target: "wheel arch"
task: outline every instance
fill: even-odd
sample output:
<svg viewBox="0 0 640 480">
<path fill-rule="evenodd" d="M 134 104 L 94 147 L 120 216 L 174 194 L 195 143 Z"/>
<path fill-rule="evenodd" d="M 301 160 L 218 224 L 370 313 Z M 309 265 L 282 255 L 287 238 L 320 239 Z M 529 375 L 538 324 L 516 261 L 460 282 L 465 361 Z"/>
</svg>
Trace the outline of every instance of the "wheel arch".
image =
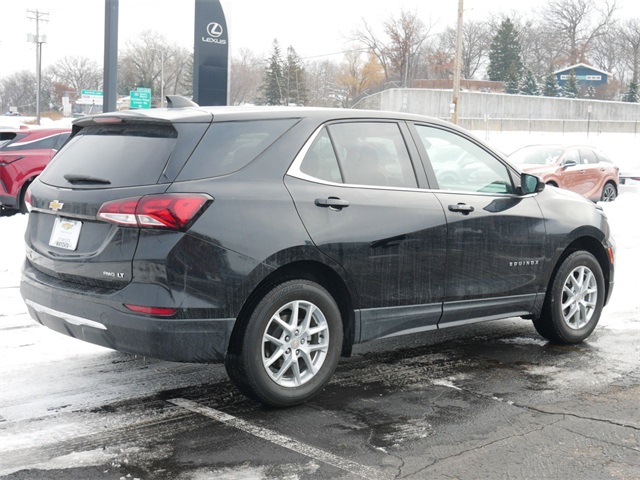
<svg viewBox="0 0 640 480">
<path fill-rule="evenodd" d="M 546 296 L 547 296 L 555 278 L 558 270 L 566 258 L 576 251 L 586 251 L 592 254 L 596 259 L 601 268 L 603 274 L 605 287 L 605 305 L 609 295 L 610 283 L 612 271 L 608 253 L 603 244 L 595 238 L 591 236 L 582 236 L 574 240 L 564 249 L 555 262 L 554 267 L 546 288 Z"/>
<path fill-rule="evenodd" d="M 21 186 L 18 192 L 16 199 L 16 209 L 20 210 L 22 213 L 26 213 L 26 208 L 24 205 L 24 201 L 27 189 L 31 184 L 37 177 L 40 174 L 38 173 L 26 179 Z"/>
<path fill-rule="evenodd" d="M 287 281 L 299 279 L 312 281 L 319 284 L 329 292 L 336 302 L 340 310 L 343 326 L 343 343 L 341 355 L 346 357 L 350 356 L 356 337 L 356 325 L 352 295 L 348 286 L 342 277 L 330 267 L 320 262 L 312 260 L 301 260 L 284 265 L 269 274 L 255 287 L 242 306 L 236 320 L 230 339 L 228 353 L 234 353 L 234 348 L 237 346 L 249 317 L 263 296 L 276 286 Z"/>
</svg>

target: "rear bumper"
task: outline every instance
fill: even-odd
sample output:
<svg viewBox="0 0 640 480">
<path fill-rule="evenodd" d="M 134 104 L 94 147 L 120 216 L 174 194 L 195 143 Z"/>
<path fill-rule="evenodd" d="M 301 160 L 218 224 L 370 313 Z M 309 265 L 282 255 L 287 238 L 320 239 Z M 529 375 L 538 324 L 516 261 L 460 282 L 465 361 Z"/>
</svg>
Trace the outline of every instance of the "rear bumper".
<svg viewBox="0 0 640 480">
<path fill-rule="evenodd" d="M 224 361 L 235 319 L 181 318 L 154 317 L 135 313 L 126 313 L 112 305 L 102 295 L 93 295 L 89 288 L 86 293 L 71 292 L 40 282 L 34 277 L 24 272 L 31 268 L 27 263 L 23 272 L 20 289 L 31 317 L 39 323 L 57 332 L 98 345 L 129 353 L 177 362 L 217 363 Z"/>
</svg>

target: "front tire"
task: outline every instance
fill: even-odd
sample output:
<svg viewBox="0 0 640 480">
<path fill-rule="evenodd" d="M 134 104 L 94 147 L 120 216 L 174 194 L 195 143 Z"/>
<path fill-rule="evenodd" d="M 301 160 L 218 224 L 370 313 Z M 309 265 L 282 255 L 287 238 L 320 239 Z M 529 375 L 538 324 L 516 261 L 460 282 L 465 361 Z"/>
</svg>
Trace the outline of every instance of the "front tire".
<svg viewBox="0 0 640 480">
<path fill-rule="evenodd" d="M 233 383 L 247 396 L 270 406 L 285 407 L 302 403 L 310 399 L 326 386 L 337 366 L 342 346 L 343 332 L 340 310 L 331 295 L 319 284 L 306 280 L 295 280 L 283 283 L 270 290 L 258 303 L 245 321 L 241 320 L 233 337 L 231 346 L 225 362 L 227 372 Z"/>
<path fill-rule="evenodd" d="M 533 321 L 536 330 L 549 341 L 561 344 L 573 344 L 581 342 L 589 336 L 595 328 L 601 315 L 605 297 L 604 278 L 601 267 L 593 255 L 585 251 L 578 251 L 571 254 L 563 261 L 552 280 L 546 296 L 541 316 Z"/>
</svg>

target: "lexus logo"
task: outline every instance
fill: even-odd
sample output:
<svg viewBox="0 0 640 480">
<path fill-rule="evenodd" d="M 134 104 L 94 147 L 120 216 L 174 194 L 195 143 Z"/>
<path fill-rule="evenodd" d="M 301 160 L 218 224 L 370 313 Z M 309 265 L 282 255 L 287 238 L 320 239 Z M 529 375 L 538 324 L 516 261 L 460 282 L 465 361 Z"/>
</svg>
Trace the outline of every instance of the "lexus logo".
<svg viewBox="0 0 640 480">
<path fill-rule="evenodd" d="M 228 40 L 220 38 L 224 32 L 222 25 L 216 22 L 212 22 L 207 25 L 206 30 L 209 36 L 207 37 L 202 36 L 202 41 L 206 43 L 222 45 L 226 45 Z"/>
<path fill-rule="evenodd" d="M 222 27 L 219 23 L 214 22 L 207 24 L 207 32 L 211 37 L 216 38 L 220 37 L 221 36 L 223 32 L 223 28 Z"/>
</svg>

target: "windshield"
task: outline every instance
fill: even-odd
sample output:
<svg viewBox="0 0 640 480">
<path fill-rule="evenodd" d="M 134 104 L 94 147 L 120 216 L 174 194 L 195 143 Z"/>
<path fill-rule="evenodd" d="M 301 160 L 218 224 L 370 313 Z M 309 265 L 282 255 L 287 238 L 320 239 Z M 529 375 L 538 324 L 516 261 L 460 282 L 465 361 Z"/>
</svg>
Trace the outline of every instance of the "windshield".
<svg viewBox="0 0 640 480">
<path fill-rule="evenodd" d="M 554 146 L 532 146 L 530 147 L 525 147 L 516 151 L 509 155 L 509 160 L 516 164 L 549 165 L 555 163 L 564 150 L 563 148 Z"/>
</svg>

